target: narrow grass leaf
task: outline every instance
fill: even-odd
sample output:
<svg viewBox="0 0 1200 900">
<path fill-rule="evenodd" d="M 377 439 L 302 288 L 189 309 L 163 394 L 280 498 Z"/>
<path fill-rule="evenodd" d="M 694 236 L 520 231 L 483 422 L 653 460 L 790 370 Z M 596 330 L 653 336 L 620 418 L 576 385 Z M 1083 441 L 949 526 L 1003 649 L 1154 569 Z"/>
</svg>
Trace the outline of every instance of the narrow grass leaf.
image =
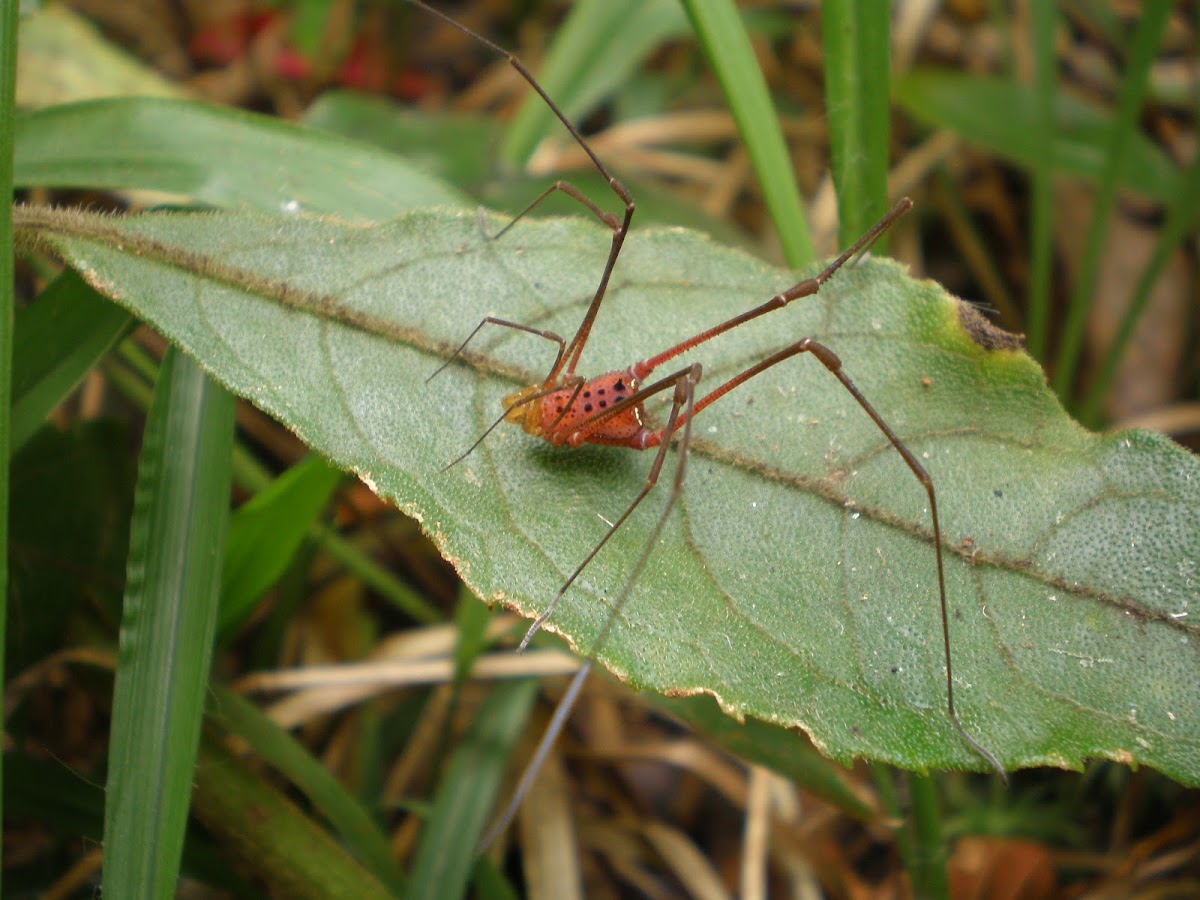
<svg viewBox="0 0 1200 900">
<path fill-rule="evenodd" d="M 1117 108 L 1105 148 L 1105 161 L 1101 174 L 1077 282 L 1072 292 L 1053 370 L 1053 386 L 1065 403 L 1069 403 L 1072 386 L 1075 380 L 1093 294 L 1100 270 L 1100 261 L 1119 182 L 1119 174 L 1126 161 L 1132 138 L 1139 131 L 1139 116 L 1149 81 L 1150 71 L 1172 8 L 1164 2 L 1148 5 L 1138 20 L 1117 102 Z"/>
<path fill-rule="evenodd" d="M 128 312 L 91 288 L 72 270 L 58 276 L 17 319 L 13 366 L 12 411 L 12 452 L 17 452 L 88 372 L 133 326 L 135 320 Z"/>
<path fill-rule="evenodd" d="M 0 460 L 8 460 L 13 446 L 12 420 L 13 353 L 15 302 L 15 269 L 12 208 L 8 200 L 13 196 L 12 128 L 0 128 L 0 195 L 3 199 L 3 208 L 0 212 Z M 10 123 L 15 113 L 17 35 L 19 4 L 16 0 L 1 0 L 0 5 L 0 121 Z M 8 466 L 0 476 L 0 547 L 6 551 L 0 562 L 0 688 L 4 670 L 4 649 L 6 642 L 7 602 L 9 590 L 9 572 L 8 551 L 9 544 L 10 494 Z M 3 794 L 0 790 L 0 819 L 3 812 Z"/>
<path fill-rule="evenodd" d="M 906 868 L 912 877 L 914 896 L 934 900 L 941 900 L 950 896 L 946 866 L 948 847 L 943 828 L 939 797 L 935 780 L 926 775 L 910 774 L 906 779 L 910 814 L 904 826 L 911 834 L 911 841 L 903 845 L 908 847 L 911 855 L 906 861 Z"/>
<path fill-rule="evenodd" d="M 1034 118 L 1030 132 L 1033 166 L 1030 233 L 1030 265 L 1027 328 L 1027 346 L 1032 356 L 1040 361 L 1045 359 L 1049 318 L 1053 252 L 1052 216 L 1054 167 L 1055 111 L 1057 60 L 1054 39 L 1057 27 L 1057 4 L 1052 2 L 1030 4 L 1029 18 L 1034 60 Z"/>
<path fill-rule="evenodd" d="M 327 830 L 313 821 L 281 792 L 219 742 L 206 735 L 202 739 L 195 772 L 194 814 L 240 864 L 265 886 L 267 895 L 295 900 L 325 900 L 329 898 L 354 898 L 358 900 L 385 900 L 399 896 L 354 859 Z"/>
<path fill-rule="evenodd" d="M 414 859 L 408 899 L 450 900 L 465 894 L 477 853 L 478 843 L 493 806 L 513 748 L 524 727 L 537 692 L 536 680 L 522 680 L 498 684 L 490 690 L 473 720 L 473 725 L 447 763 Z"/>
<path fill-rule="evenodd" d="M 1153 251 L 1134 289 L 1132 298 L 1118 326 L 1116 333 L 1092 379 L 1080 409 L 1080 418 L 1090 426 L 1099 428 L 1102 424 L 1101 407 L 1116 378 L 1118 368 L 1164 267 L 1186 236 L 1195 229 L 1200 219 L 1200 151 L 1196 151 L 1179 194 L 1169 207 Z"/>
<path fill-rule="evenodd" d="M 723 91 L 754 169 L 788 264 L 794 267 L 806 266 L 815 256 L 791 159 L 772 100 L 737 7 L 728 0 L 682 0 L 690 20 Z"/>
<path fill-rule="evenodd" d="M 686 34 L 686 23 L 675 0 L 582 0 L 575 4 L 555 35 L 544 62 L 538 69 L 537 78 L 542 87 L 571 121 L 579 121 L 629 77 L 662 42 Z M 506 132 L 500 148 L 500 157 L 512 170 L 523 167 L 540 141 L 561 127 L 543 99 L 531 90 Z"/>
<path fill-rule="evenodd" d="M 863 3 L 852 0 L 836 0 L 821 7 L 826 103 L 829 126 L 833 179 L 837 189 L 841 245 L 846 246 L 882 216 L 888 207 L 887 180 L 889 161 L 890 106 L 890 11 L 888 3 Z M 878 253 L 886 252 L 886 235 L 875 245 Z"/>
<path fill-rule="evenodd" d="M 234 399 L 189 359 L 172 349 L 162 366 L 147 424 L 139 470 L 117 672 L 115 679 L 105 821 L 104 894 L 122 897 L 161 897 L 174 893 L 192 789 L 195 757 L 208 680 L 218 607 L 221 563 L 228 511 Z"/>
<path fill-rule="evenodd" d="M 927 69 L 914 71 L 898 77 L 894 86 L 895 99 L 910 115 L 935 127 L 949 129 L 969 141 L 1029 169 L 1035 166 L 1039 151 L 1036 144 L 1038 99 L 1033 87 L 998 78 Z M 1055 124 L 1054 151 L 1055 173 L 1072 175 L 1099 183 L 1108 158 L 1107 147 L 1114 120 L 1112 114 L 1064 92 L 1056 93 L 1054 109 Z M 1134 132 L 1117 174 L 1119 184 L 1164 204 L 1172 201 L 1178 195 L 1180 180 L 1178 169 L 1166 154 L 1139 132 Z"/>
<path fill-rule="evenodd" d="M 244 740 L 255 754 L 277 770 L 306 796 L 316 810 L 328 820 L 347 847 L 372 874 L 398 895 L 404 894 L 404 877 L 391 852 L 386 835 L 354 796 L 341 785 L 335 776 L 298 741 L 280 728 L 251 703 L 224 687 L 215 686 L 210 713 L 218 723 Z"/>
<path fill-rule="evenodd" d="M 318 455 L 312 455 L 275 479 L 268 487 L 240 507 L 230 521 L 222 578 L 222 594 L 219 632 L 227 636 L 249 615 L 264 593 L 283 573 L 299 547 L 319 518 L 342 474 Z"/>
</svg>

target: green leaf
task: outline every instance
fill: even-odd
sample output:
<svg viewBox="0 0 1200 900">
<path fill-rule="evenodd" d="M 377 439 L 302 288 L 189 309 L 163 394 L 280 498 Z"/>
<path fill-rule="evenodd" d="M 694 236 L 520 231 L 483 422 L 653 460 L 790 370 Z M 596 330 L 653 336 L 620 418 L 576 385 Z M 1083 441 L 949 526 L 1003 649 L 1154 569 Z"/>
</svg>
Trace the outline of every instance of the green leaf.
<svg viewBox="0 0 1200 900">
<path fill-rule="evenodd" d="M 932 70 L 911 72 L 895 81 L 896 101 L 914 116 L 936 127 L 949 129 L 998 154 L 1033 169 L 1042 150 L 1038 137 L 1038 100 L 1032 87 L 992 78 Z M 1112 129 L 1113 115 L 1060 91 L 1055 100 L 1054 164 L 1058 171 L 1098 181 L 1101 177 L 1107 156 L 1106 148 Z M 1180 172 L 1166 155 L 1142 134 L 1133 136 L 1118 176 L 1120 184 L 1161 202 L 1170 202 L 1180 190 Z"/>
<path fill-rule="evenodd" d="M 305 125 L 391 151 L 422 171 L 467 190 L 473 190 L 495 174 L 494 161 L 480 148 L 491 148 L 499 142 L 500 128 L 496 119 L 487 116 L 438 112 L 398 105 L 382 97 L 335 89 L 322 92 L 305 111 L 303 121 Z M 519 211 L 545 185 L 540 183 L 513 212 Z"/>
<path fill-rule="evenodd" d="M 435 180 L 404 161 L 371 146 L 295 126 L 272 118 L 193 102 L 143 98 L 118 98 L 58 106 L 17 117 L 14 180 L 20 186 L 150 189 L 185 194 L 207 204 L 282 212 L 303 210 L 357 219 L 385 219 L 408 209 L 441 204 L 461 205 L 465 200 L 456 190 Z"/>
<path fill-rule="evenodd" d="M 416 212 L 381 227 L 229 214 L 104 219 L 21 210 L 22 238 L 43 237 L 95 284 L 160 329 L 234 389 L 286 423 L 310 444 L 418 518 L 478 595 L 532 614 L 542 608 L 642 485 L 650 459 L 616 448 L 555 449 L 501 427 L 455 468 L 439 473 L 497 418 L 501 397 L 545 372 L 554 347 L 506 328 L 483 332 L 469 356 L 426 385 L 425 379 L 488 313 L 570 335 L 592 294 L 609 245 L 605 229 L 578 219 L 523 222 L 499 241 L 484 240 L 475 212 Z M 736 330 L 692 352 L 711 386 L 802 335 L 822 341 L 933 475 L 942 512 L 958 708 L 965 727 L 1011 768 L 1042 764 L 1078 767 L 1093 756 L 1150 765 L 1186 783 L 1200 784 L 1200 705 L 1197 625 L 1188 617 L 1200 574 L 1200 469 L 1191 455 L 1154 433 L 1093 435 L 1066 417 L 1035 363 L 1020 351 L 979 345 L 992 335 L 934 283 L 910 279 L 896 263 L 872 260 L 839 273 L 819 294 Z M 983 767 L 948 721 L 930 524 L 924 491 L 861 410 L 815 360 L 800 358 L 770 369 L 699 417 L 684 496 L 599 659 L 633 684 L 677 695 L 712 693 L 727 711 L 806 730 L 826 753 L 841 761 L 861 756 L 911 767 Z M 623 367 L 775 294 L 798 278 L 679 229 L 632 233 L 582 362 L 590 374 Z M 569 591 L 549 625 L 587 652 L 670 490 L 668 477 Z"/>
<path fill-rule="evenodd" d="M 318 456 L 313 456 L 291 468 L 273 481 L 266 489 L 244 504 L 231 519 L 222 574 L 220 632 L 227 635 L 248 616 L 267 589 L 281 577 L 303 540 L 317 521 L 341 475 Z"/>
<path fill-rule="evenodd" d="M 25 9 L 20 22 L 18 69 L 18 105 L 22 108 L 41 107 L 89 98 L 118 95 L 177 97 L 187 90 L 178 81 L 168 79 L 136 56 L 113 43 L 96 24 L 65 6 L 58 4 L 40 4 Z"/>
<path fill-rule="evenodd" d="M 127 311 L 109 302 L 81 281 L 77 274 L 69 271 L 60 276 L 42 292 L 35 303 L 23 310 L 16 320 L 13 367 L 12 450 L 17 450 L 36 432 L 49 414 L 79 382 L 96 361 L 103 357 L 132 326 L 133 322 Z"/>
</svg>

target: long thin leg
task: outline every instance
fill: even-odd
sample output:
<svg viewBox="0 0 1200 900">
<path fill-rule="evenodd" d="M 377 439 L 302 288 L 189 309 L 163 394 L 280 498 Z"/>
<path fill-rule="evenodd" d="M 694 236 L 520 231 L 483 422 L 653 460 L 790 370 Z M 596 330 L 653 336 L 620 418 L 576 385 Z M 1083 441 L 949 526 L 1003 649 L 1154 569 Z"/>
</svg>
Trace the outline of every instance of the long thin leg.
<svg viewBox="0 0 1200 900">
<path fill-rule="evenodd" d="M 545 189 L 531 202 L 511 219 L 504 227 L 494 234 L 487 237 L 492 240 L 498 240 L 523 218 L 555 192 L 561 192 L 566 194 L 589 210 L 598 220 L 612 230 L 617 231 L 620 227 L 620 221 L 610 213 L 601 209 L 589 198 L 568 182 L 560 180 Z"/>
<path fill-rule="evenodd" d="M 514 329 L 550 340 L 558 345 L 554 367 L 559 367 L 565 350 L 565 343 L 562 337 L 555 332 L 539 330 L 523 324 L 490 316 L 484 318 L 446 360 L 443 364 L 425 379 L 425 383 L 429 383 L 461 355 L 467 346 L 485 325 L 491 324 Z"/>
<path fill-rule="evenodd" d="M 602 647 L 621 612 L 657 543 L 665 524 L 681 493 L 685 481 L 687 466 L 689 458 L 695 387 L 701 375 L 700 365 L 694 365 L 676 385 L 670 416 L 662 431 L 667 436 L 659 447 L 665 447 L 670 443 L 669 438 L 675 431 L 681 431 L 679 456 L 671 491 L 658 520 L 646 541 L 642 551 L 625 582 L 609 616 L 593 644 L 591 652 L 595 654 Z M 661 448 L 658 454 L 664 455 Z"/>
<path fill-rule="evenodd" d="M 580 133 L 516 56 L 502 47 L 467 28 L 422 0 L 408 0 L 413 4 L 429 12 L 478 41 L 506 59 L 509 63 L 543 100 L 577 143 L 581 147 L 624 206 L 624 216 L 618 224 L 612 215 L 603 213 L 574 188 L 565 192 L 579 200 L 613 229 L 610 251 L 596 292 L 575 334 L 567 345 L 565 356 L 559 358 L 544 380 L 545 385 L 553 382 L 565 370 L 567 375 L 574 374 L 578 361 L 604 297 L 635 211 L 635 203 L 627 188 L 613 176 Z M 558 188 L 552 187 L 543 197 L 553 190 Z"/>
<path fill-rule="evenodd" d="M 592 654 L 599 651 L 620 614 L 649 558 L 681 493 L 685 478 L 691 434 L 691 408 L 694 402 L 694 390 L 703 372 L 698 364 L 672 375 L 675 389 L 668 421 L 661 431 L 668 437 L 676 431 L 677 422 L 681 423 L 680 450 L 670 495 L 636 562 L 630 571 L 609 615 L 592 646 Z M 590 660 L 584 663 L 574 677 L 553 715 L 511 798 L 489 829 L 479 847 L 479 852 L 485 851 L 510 824 L 570 714 L 591 668 Z M 670 443 L 669 438 L 661 443 L 643 490 L 572 577 L 576 577 L 656 483 Z"/>
<path fill-rule="evenodd" d="M 806 279 L 758 306 L 698 334 L 662 352 L 635 365 L 632 370 L 638 378 L 645 378 L 654 368 L 738 326 L 775 310 L 783 308 L 796 299 L 816 294 L 824 284 L 847 262 L 862 253 L 902 215 L 912 207 L 912 201 L 906 197 L 898 201 L 886 215 L 815 277 Z"/>
<path fill-rule="evenodd" d="M 529 627 L 518 648 L 523 651 L 535 635 L 552 615 L 565 593 L 655 486 L 664 462 L 670 441 L 662 439 L 643 487 L 621 516 L 613 522 L 604 536 L 580 563 L 562 585 L 546 609 Z M 677 401 L 681 385 L 686 381 L 694 388 L 702 376 L 702 367 L 698 364 L 693 364 L 642 389 L 620 403 L 586 421 L 581 426 L 577 433 L 585 432 L 630 407 L 640 403 L 670 387 L 675 387 Z M 680 407 L 674 404 L 667 424 L 656 433 L 662 437 L 668 437 L 673 433 Z"/>
<path fill-rule="evenodd" d="M 564 340 L 554 332 L 539 330 L 523 324 L 488 316 L 484 318 L 442 365 L 424 380 L 428 383 L 442 372 L 457 358 L 462 354 L 466 347 L 485 325 L 491 324 L 510 328 L 544 338 L 558 344 L 554 366 L 560 366 L 564 350 Z M 452 468 L 472 453 L 482 442 L 507 416 L 509 410 L 505 410 L 465 451 L 444 466 L 440 471 L 444 472 Z M 530 394 L 523 402 L 531 402 L 553 391 L 555 386 L 546 386 L 541 391 Z M 579 384 L 584 383 L 579 378 Z"/>
<path fill-rule="evenodd" d="M 783 361 L 805 352 L 810 353 L 834 376 L 867 414 L 902 458 L 927 493 L 933 529 L 938 591 L 941 611 L 946 677 L 947 711 L 953 725 L 965 742 L 990 764 L 1003 779 L 1007 776 L 996 757 L 968 734 L 963 727 L 954 709 L 952 667 L 941 531 L 933 481 L 925 469 L 843 370 L 841 360 L 832 350 L 817 342 L 806 338 L 775 353 L 722 384 L 693 404 L 673 424 L 676 429 L 689 427 L 691 419 L 712 403 L 748 380 Z"/>
<path fill-rule="evenodd" d="M 494 820 L 477 847 L 477 854 L 483 854 L 510 825 L 538 775 L 577 701 L 582 688 L 591 670 L 591 660 L 584 660 L 574 676 L 555 710 L 543 736 L 523 772 L 507 803 Z"/>
</svg>

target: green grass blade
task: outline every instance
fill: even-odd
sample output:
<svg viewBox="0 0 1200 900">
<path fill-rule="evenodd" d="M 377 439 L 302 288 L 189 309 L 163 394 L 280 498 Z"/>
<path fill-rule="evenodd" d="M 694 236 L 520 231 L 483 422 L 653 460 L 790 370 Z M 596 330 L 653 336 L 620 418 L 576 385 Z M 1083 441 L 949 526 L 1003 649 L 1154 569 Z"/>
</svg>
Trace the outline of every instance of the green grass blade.
<svg viewBox="0 0 1200 900">
<path fill-rule="evenodd" d="M 686 32 L 686 25 L 674 0 L 584 0 L 575 4 L 559 29 L 536 76 L 540 85 L 570 120 L 577 122 L 626 79 L 648 55 L 664 41 Z M 560 128 L 552 111 L 537 93 L 530 92 L 506 131 L 500 149 L 501 159 L 512 169 L 521 169 L 542 139 Z"/>
<path fill-rule="evenodd" d="M 214 687 L 213 714 L 221 723 L 247 742 L 255 753 L 276 769 L 305 794 L 315 807 L 332 825 L 351 852 L 378 878 L 399 894 L 404 890 L 403 874 L 393 858 L 386 836 L 359 802 L 338 781 L 334 775 L 301 744 L 244 698 L 223 687 Z"/>
<path fill-rule="evenodd" d="M 327 898 L 353 898 L 357 900 L 383 900 L 397 896 L 351 857 L 325 829 L 320 827 L 278 790 L 220 744 L 205 735 L 201 743 L 196 769 L 195 815 L 223 845 L 226 851 L 239 859 L 244 870 L 252 872 L 267 888 L 266 895 L 297 900 L 323 900 Z"/>
<path fill-rule="evenodd" d="M 1150 70 L 1171 10 L 1169 3 L 1147 4 L 1138 22 L 1129 53 L 1125 77 L 1118 97 L 1116 114 L 1109 137 L 1105 165 L 1100 181 L 1077 283 L 1070 299 L 1065 326 L 1056 357 L 1052 382 L 1054 389 L 1064 403 L 1068 403 L 1082 347 L 1087 318 L 1100 267 L 1099 262 L 1116 195 L 1118 178 L 1128 146 L 1138 129 L 1138 118 L 1149 81 Z"/>
<path fill-rule="evenodd" d="M 13 188 L 13 137 L 11 128 L 3 126 L 0 130 L 0 197 L 4 198 L 0 212 L 0 459 L 8 460 L 12 443 L 12 413 L 10 402 L 12 387 L 14 296 L 14 270 L 12 208 L 9 202 Z M 0 122 L 11 122 L 15 112 L 18 0 L 4 0 L 0 10 Z M 8 573 L 9 474 L 6 466 L 0 477 L 0 546 L 4 551 L 0 564 L 0 673 L 4 672 L 4 649 L 7 617 Z M 3 810 L 3 797 L 0 791 L 0 814 Z"/>
<path fill-rule="evenodd" d="M 134 319 L 127 311 L 109 301 L 89 286 L 73 270 L 64 273 L 45 289 L 35 303 L 24 310 L 17 321 L 12 376 L 12 452 L 16 452 L 38 429 L 52 410 L 69 394 L 93 365 L 109 351 L 132 326 Z"/>
<path fill-rule="evenodd" d="M 320 455 L 312 455 L 275 479 L 253 498 L 241 506 L 231 519 L 222 576 L 220 631 L 223 636 L 230 633 L 249 616 L 265 592 L 284 572 L 302 542 L 317 524 L 341 476 L 341 472 L 331 466 Z"/>
<path fill-rule="evenodd" d="M 1054 43 L 1057 20 L 1056 2 L 1032 3 L 1030 10 L 1031 42 L 1034 49 L 1034 107 L 1035 123 L 1030 136 L 1035 148 L 1031 205 L 1030 251 L 1031 255 L 1027 324 L 1027 346 L 1034 359 L 1044 360 L 1048 329 L 1053 247 L 1052 219 L 1054 163 L 1056 57 Z"/>
<path fill-rule="evenodd" d="M 1196 152 L 1185 178 L 1183 188 L 1169 210 L 1153 251 L 1134 290 L 1133 297 L 1122 319 L 1080 407 L 1080 417 L 1089 427 L 1099 427 L 1102 418 L 1101 409 L 1104 400 L 1115 379 L 1123 354 L 1133 336 L 1140 318 L 1149 300 L 1154 286 L 1171 255 L 1200 219 L 1200 152 Z"/>
<path fill-rule="evenodd" d="M 965 74 L 940 68 L 910 71 L 894 80 L 893 92 L 899 106 L 912 117 L 935 128 L 947 129 L 994 155 L 1029 170 L 1035 168 L 1039 151 L 1033 137 L 1038 129 L 1036 108 L 1039 102 L 1034 87 L 996 76 Z M 1114 118 L 1113 113 L 1063 90 L 1055 95 L 1054 172 L 1098 184 L 1103 177 Z M 1169 203 L 1179 194 L 1179 169 L 1164 150 L 1139 131 L 1132 136 L 1118 173 L 1119 185 L 1162 203 Z"/>
<path fill-rule="evenodd" d="M 804 266 L 816 258 L 790 156 L 770 95 L 737 8 L 730 0 L 682 0 L 706 55 L 719 81 L 758 179 L 788 264 L 794 267 Z"/>
<path fill-rule="evenodd" d="M 477 852 L 477 846 L 490 813 L 513 746 L 523 729 L 537 690 L 537 681 L 522 680 L 499 684 L 491 690 L 476 716 L 473 727 L 448 762 L 437 792 L 415 859 L 411 876 L 409 900 L 420 898 L 452 898 L 464 895 Z"/>
<path fill-rule="evenodd" d="M 910 849 L 912 854 L 905 862 L 913 881 L 914 896 L 936 900 L 950 896 L 946 870 L 947 848 L 942 826 L 942 817 L 935 780 L 928 776 L 911 774 L 906 776 L 911 806 Z"/>
<path fill-rule="evenodd" d="M 114 695 L 105 823 L 104 895 L 126 897 L 163 897 L 175 891 L 218 611 L 221 560 L 227 521 L 234 405 L 232 395 L 214 384 L 190 358 L 171 350 L 162 367 L 146 427 L 131 535 L 127 584 Z"/>
<path fill-rule="evenodd" d="M 887 178 L 889 159 L 889 58 L 889 5 L 880 2 L 860 3 L 852 0 L 824 3 L 822 10 L 826 102 L 830 136 L 832 170 L 838 198 L 840 244 L 845 246 L 867 230 L 888 209 Z M 886 254 L 886 234 L 877 242 L 875 253 Z"/>
</svg>

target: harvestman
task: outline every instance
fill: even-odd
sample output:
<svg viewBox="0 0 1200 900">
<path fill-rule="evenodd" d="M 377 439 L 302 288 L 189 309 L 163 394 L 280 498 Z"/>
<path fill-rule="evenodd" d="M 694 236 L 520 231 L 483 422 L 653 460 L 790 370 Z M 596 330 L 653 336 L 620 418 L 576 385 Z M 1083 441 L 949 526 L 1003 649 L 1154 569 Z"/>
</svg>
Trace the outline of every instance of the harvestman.
<svg viewBox="0 0 1200 900">
<path fill-rule="evenodd" d="M 815 277 L 809 278 L 753 308 L 625 369 L 588 379 L 575 371 L 603 300 L 633 216 L 635 204 L 627 188 L 614 177 L 580 134 L 515 55 L 418 0 L 410 0 L 503 56 L 547 104 L 625 207 L 621 219 L 600 208 L 571 184 L 560 180 L 547 188 L 492 239 L 497 239 L 556 190 L 573 198 L 612 231 L 611 246 L 598 287 L 577 330 L 569 343 L 557 334 L 499 318 L 485 317 L 430 379 L 446 369 L 486 324 L 530 333 L 558 345 L 554 361 L 544 380 L 503 398 L 504 412 L 465 452 L 444 468 L 449 469 L 467 456 L 504 420 L 520 425 L 526 432 L 555 446 L 577 447 L 585 443 L 657 450 L 641 491 L 562 585 L 546 609 L 529 628 L 519 646 L 523 650 L 552 614 L 569 588 L 656 485 L 673 438 L 678 434 L 680 449 L 673 482 L 664 507 L 594 643 L 592 653 L 599 651 L 640 575 L 681 492 L 685 480 L 692 421 L 704 409 L 741 384 L 781 362 L 804 353 L 812 354 L 842 385 L 901 456 L 928 496 L 932 524 L 946 673 L 947 713 L 957 733 L 1003 777 L 1005 772 L 996 757 L 967 733 L 954 710 L 952 667 L 941 533 L 934 486 L 926 470 L 844 372 L 839 358 L 831 349 L 806 337 L 778 351 L 696 398 L 703 368 L 697 362 L 646 384 L 657 367 L 736 327 L 817 292 L 845 263 L 862 253 L 913 205 L 908 198 L 900 199 L 884 217 Z M 590 659 L 577 672 L 510 801 L 482 843 L 485 848 L 506 828 L 564 723 L 590 669 Z M 671 407 L 664 426 L 654 428 L 647 423 L 644 401 L 671 390 Z"/>
</svg>

